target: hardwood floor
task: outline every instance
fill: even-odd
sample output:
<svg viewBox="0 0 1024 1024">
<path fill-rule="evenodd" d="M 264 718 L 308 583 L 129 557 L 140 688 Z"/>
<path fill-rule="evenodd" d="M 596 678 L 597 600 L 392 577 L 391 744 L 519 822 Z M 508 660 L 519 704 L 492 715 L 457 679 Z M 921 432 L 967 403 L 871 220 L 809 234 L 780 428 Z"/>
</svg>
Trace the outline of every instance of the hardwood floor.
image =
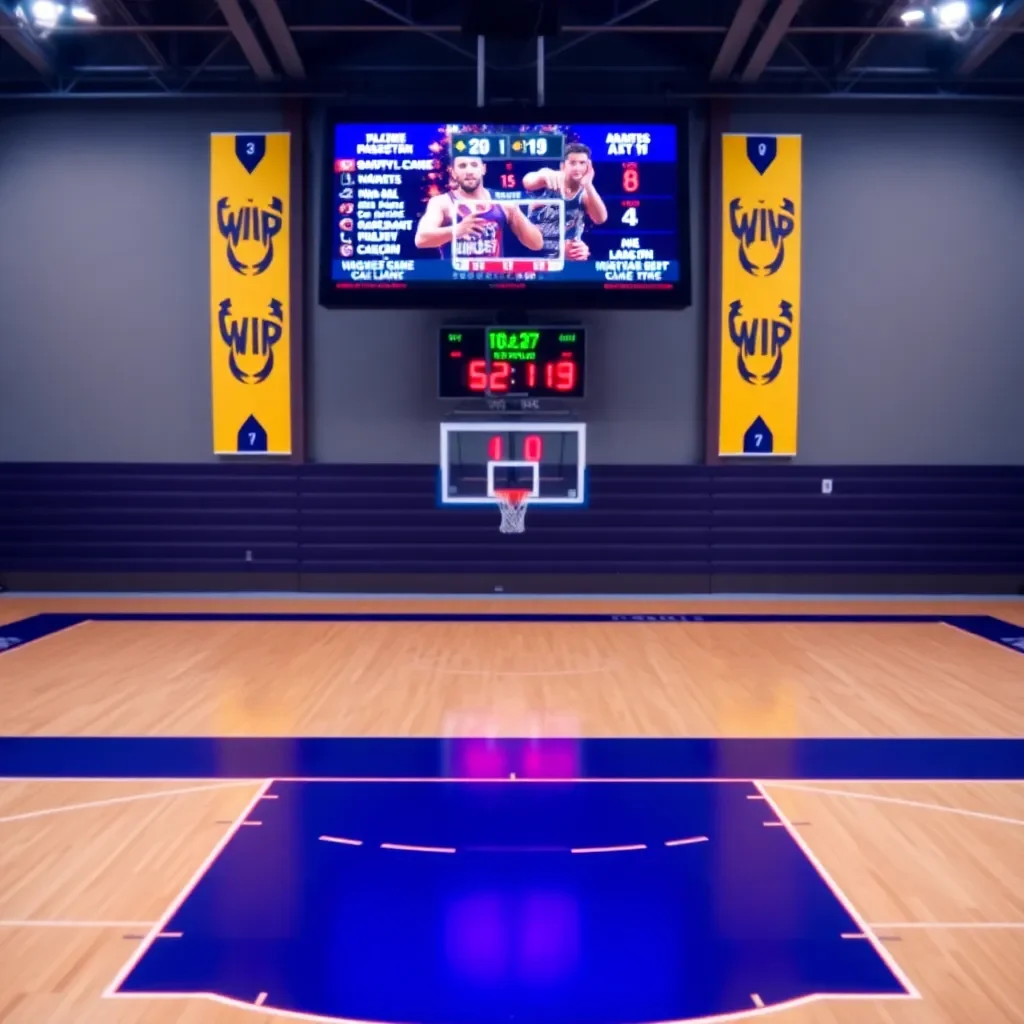
<svg viewBox="0 0 1024 1024">
<path fill-rule="evenodd" d="M 1 731 L 8 736 L 309 736 L 565 735 L 621 737 L 1024 736 L 1024 657 L 940 624 L 685 623 L 668 625 L 584 623 L 263 623 L 239 622 L 89 623 L 0 656 Z M 6 1024 L 195 1024 L 292 1019 L 279 1014 L 196 999 L 102 999 L 104 991 L 260 788 L 260 782 L 0 779 L 0 1020 Z M 999 1024 L 1024 1020 L 1024 782 L 864 783 L 765 783 L 773 804 L 919 991 L 921 1000 L 818 1002 L 772 1012 L 782 1024 Z M 525 602 L 443 601 L 132 600 L 100 599 L 0 600 L 0 621 L 53 610 L 530 611 Z M 542 611 L 987 613 L 1024 625 L 1022 602 L 723 602 L 545 601 Z"/>
</svg>

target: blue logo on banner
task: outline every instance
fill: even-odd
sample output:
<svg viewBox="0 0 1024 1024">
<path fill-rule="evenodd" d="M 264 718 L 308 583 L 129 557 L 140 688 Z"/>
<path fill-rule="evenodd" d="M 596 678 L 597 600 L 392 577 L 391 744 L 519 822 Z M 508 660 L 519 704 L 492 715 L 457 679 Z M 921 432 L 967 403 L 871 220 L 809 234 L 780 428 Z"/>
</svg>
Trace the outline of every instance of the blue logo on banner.
<svg viewBox="0 0 1024 1024">
<path fill-rule="evenodd" d="M 774 439 L 771 431 L 762 417 L 758 416 L 745 433 L 743 440 L 743 450 L 745 454 L 755 454 L 762 453 L 767 454 L 773 452 Z"/>
<path fill-rule="evenodd" d="M 253 172 L 262 160 L 266 152 L 266 138 L 262 135 L 238 135 L 235 139 L 235 152 L 239 161 L 249 174 Z"/>
<path fill-rule="evenodd" d="M 268 448 L 268 440 L 266 431 L 254 415 L 250 415 L 245 421 L 238 433 L 237 448 L 238 452 L 266 452 Z"/>
<path fill-rule="evenodd" d="M 762 200 L 754 210 L 744 210 L 740 198 L 733 198 L 729 205 L 731 232 L 738 242 L 738 257 L 740 264 L 745 271 L 755 277 L 768 277 L 774 275 L 782 266 L 785 260 L 785 241 L 795 229 L 795 202 L 785 197 L 777 208 L 767 207 Z M 757 246 L 757 252 L 752 252 L 753 246 Z"/>
<path fill-rule="evenodd" d="M 230 266 L 237 272 L 246 276 L 258 276 L 270 267 L 274 258 L 274 240 L 283 227 L 283 202 L 279 197 L 273 197 L 267 207 L 256 206 L 250 199 L 245 206 L 232 210 L 228 197 L 222 197 L 217 204 L 217 221 L 218 231 L 227 244 L 226 256 Z M 249 260 L 243 258 L 239 253 L 240 245 L 253 252 Z"/>
<path fill-rule="evenodd" d="M 273 346 L 279 341 L 283 333 L 284 317 L 283 304 L 278 300 L 272 299 L 267 307 L 269 316 L 247 316 L 235 318 L 232 313 L 231 299 L 225 299 L 219 304 L 218 321 L 221 339 L 230 348 L 229 367 L 234 377 L 242 383 L 253 384 L 261 383 L 269 377 L 273 370 L 274 362 Z"/>
<path fill-rule="evenodd" d="M 779 304 L 778 317 L 764 317 L 744 318 L 742 304 L 738 299 L 729 305 L 728 326 L 731 340 L 738 348 L 738 372 L 746 382 L 757 385 L 765 385 L 775 380 L 781 371 L 783 363 L 783 346 L 791 339 L 794 316 L 792 304 L 783 300 Z"/>
<path fill-rule="evenodd" d="M 777 138 L 773 136 L 749 136 L 746 140 L 746 147 L 748 160 L 759 174 L 763 175 L 775 160 L 777 153 Z"/>
</svg>

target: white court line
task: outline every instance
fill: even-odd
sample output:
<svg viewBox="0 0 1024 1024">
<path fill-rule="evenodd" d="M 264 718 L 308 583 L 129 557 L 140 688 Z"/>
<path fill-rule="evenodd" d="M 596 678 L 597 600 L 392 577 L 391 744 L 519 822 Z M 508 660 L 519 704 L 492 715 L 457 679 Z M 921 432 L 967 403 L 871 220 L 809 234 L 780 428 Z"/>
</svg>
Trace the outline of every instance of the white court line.
<svg viewBox="0 0 1024 1024">
<path fill-rule="evenodd" d="M 904 806 L 936 810 L 958 815 L 1009 824 L 1024 825 L 1024 819 L 1014 818 L 927 802 L 826 788 L 790 783 L 781 783 L 770 782 L 765 784 L 780 788 L 853 798 Z"/>
<path fill-rule="evenodd" d="M 148 929 L 153 926 L 153 922 L 123 921 L 58 920 L 36 919 L 38 920 L 0 920 L 0 927 L 19 928 L 39 927 L 44 928 L 83 928 L 87 929 L 124 928 L 143 928 Z"/>
<path fill-rule="evenodd" d="M 645 844 L 635 844 L 631 845 L 627 845 L 587 848 L 573 848 L 569 851 L 573 854 L 592 854 L 635 851 L 648 849 Z"/>
<path fill-rule="evenodd" d="M 790 837 L 797 845 L 839 902 L 868 939 L 879 956 L 904 987 L 909 998 L 922 999 L 920 993 L 889 951 L 880 941 L 869 926 L 837 884 L 800 834 L 792 825 L 761 782 L 754 781 L 754 784 L 765 797 L 766 801 L 786 829 Z"/>
<path fill-rule="evenodd" d="M 164 932 L 167 924 L 199 883 L 214 862 L 238 831 L 241 825 L 258 804 L 274 780 L 266 779 L 259 788 L 212 850 L 207 856 L 159 920 L 154 924 L 136 950 L 102 994 L 105 999 L 118 995 L 117 990 L 142 958 L 159 935 Z"/>
<path fill-rule="evenodd" d="M 456 848 L 413 845 L 390 843 L 381 843 L 379 848 L 389 850 L 398 851 L 452 854 L 456 854 Z"/>
<path fill-rule="evenodd" d="M 667 847 L 672 847 L 707 842 L 709 841 L 709 837 L 705 836 L 697 836 L 695 837 L 666 841 L 664 845 Z"/>
<path fill-rule="evenodd" d="M 864 778 L 784 778 L 761 780 L 767 785 L 786 787 L 835 784 L 874 785 L 1024 785 L 1024 773 L 1020 778 L 982 779 L 932 778 L 928 779 Z M 512 781 L 505 777 L 483 778 L 451 777 L 307 776 L 275 776 L 274 781 L 281 783 L 466 783 L 473 784 Z M 520 782 L 549 783 L 598 783 L 667 784 L 695 783 L 718 784 L 753 784 L 750 777 L 661 777 L 653 778 L 631 777 L 588 778 L 569 776 L 538 779 L 516 779 Z M 44 776 L 0 775 L 0 783 L 64 783 L 68 782 L 111 783 L 131 783 L 217 781 L 215 776 L 191 777 L 145 776 L 121 777 L 87 776 Z M 257 785 L 265 781 L 263 777 L 254 776 L 219 780 L 218 785 Z M 481 737 L 448 737 L 446 742 L 476 740 Z M 578 740 L 580 737 L 545 737 L 552 740 Z M 522 741 L 524 737 L 493 737 L 493 739 Z"/>
<path fill-rule="evenodd" d="M 324 842 L 354 846 L 359 846 L 363 845 L 363 841 L 354 839 L 339 837 L 334 837 L 325 835 L 321 835 L 319 839 Z"/>
<path fill-rule="evenodd" d="M 911 998 L 906 994 L 827 993 L 799 997 L 775 1004 L 716 1015 L 687 1018 L 685 1024 L 726 1024 L 730 1022 L 759 1018 L 819 1002 L 863 1002 L 874 1003 L 885 1000 L 904 1000 Z M 260 1012 L 266 1017 L 267 1010 L 253 1002 L 245 1002 L 215 993 L 199 991 L 147 991 L 115 993 L 114 997 L 123 999 L 154 1000 L 171 1000 L 204 999 L 217 1004 L 237 1009 Z M 326 1024 L 376 1024 L 365 1020 L 321 1015 L 272 1007 L 272 1016 L 295 1020 L 322 1022 Z"/>
<path fill-rule="evenodd" d="M 156 798 L 223 789 L 252 784 L 251 782 L 227 781 L 183 788 L 117 797 L 65 805 L 0 817 L 0 824 L 37 818 L 75 810 L 94 808 Z M 67 779 L 59 781 L 80 781 Z"/>
</svg>

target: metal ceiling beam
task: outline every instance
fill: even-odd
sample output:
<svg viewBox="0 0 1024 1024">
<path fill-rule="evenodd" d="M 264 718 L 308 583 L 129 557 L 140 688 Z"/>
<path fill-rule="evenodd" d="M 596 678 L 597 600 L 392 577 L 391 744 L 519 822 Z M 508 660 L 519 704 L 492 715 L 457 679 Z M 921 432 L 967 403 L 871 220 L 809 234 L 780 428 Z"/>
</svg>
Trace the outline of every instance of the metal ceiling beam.
<svg viewBox="0 0 1024 1024">
<path fill-rule="evenodd" d="M 584 42 L 601 31 L 611 31 L 619 28 L 620 23 L 628 19 L 659 2 L 661 0 L 643 0 L 617 15 L 602 25 L 585 28 L 580 27 L 581 34 L 572 40 L 549 53 L 547 57 L 551 59 Z"/>
<path fill-rule="evenodd" d="M 54 64 L 49 52 L 39 43 L 11 13 L 5 5 L 0 2 L 0 34 L 5 42 L 42 76 L 48 79 L 53 77 L 55 73 Z"/>
<path fill-rule="evenodd" d="M 956 67 L 956 74 L 967 75 L 972 73 L 1009 39 L 1012 32 L 1024 25 L 1024 0 L 1011 0 L 1004 6 L 1001 16 L 990 26 L 981 30 L 977 39 L 968 49 Z"/>
<path fill-rule="evenodd" d="M 243 13 L 239 0 L 216 0 L 231 32 L 256 75 L 262 81 L 271 81 L 275 78 L 273 69 L 254 32 Z"/>
<path fill-rule="evenodd" d="M 139 25 L 93 24 L 89 25 L 57 25 L 48 33 L 52 36 L 72 35 L 161 34 L 229 34 L 228 26 L 221 24 L 155 24 Z M 395 24 L 332 24 L 320 25 L 306 24 L 289 26 L 291 34 L 461 34 L 462 28 L 456 25 Z M 949 32 L 940 28 L 896 25 L 872 27 L 855 26 L 801 25 L 790 27 L 786 34 L 791 37 L 801 36 L 890 35 L 948 38 Z M 701 25 L 618 25 L 614 26 L 566 25 L 561 28 L 562 35 L 580 33 L 595 34 L 726 35 L 729 26 Z M 1024 25 L 1004 28 L 999 31 L 1008 36 L 1024 34 Z"/>
<path fill-rule="evenodd" d="M 454 43 L 433 31 L 433 26 L 417 24 L 414 20 L 394 10 L 379 0 L 363 0 L 363 2 L 398 22 L 407 29 L 420 32 L 446 47 L 471 59 L 475 65 L 477 61 L 477 54 L 466 49 Z M 461 27 L 455 26 L 456 31 L 461 31 Z"/>
<path fill-rule="evenodd" d="M 288 76 L 298 79 L 306 77 L 305 69 L 291 33 L 276 0 L 252 0 L 253 5 L 274 48 L 283 69 Z"/>
<path fill-rule="evenodd" d="M 730 25 L 711 70 L 709 79 L 716 81 L 728 78 L 733 72 L 741 54 L 749 39 L 768 0 L 742 0 Z"/>
<path fill-rule="evenodd" d="M 849 73 L 864 55 L 871 44 L 879 33 L 872 29 L 856 44 L 846 61 L 843 68 L 843 74 Z M 906 0 L 893 0 L 878 23 L 877 28 L 885 27 L 900 11 L 906 9 Z"/>
<path fill-rule="evenodd" d="M 104 0 L 104 6 L 112 12 L 127 25 L 139 28 L 139 43 L 146 51 L 158 69 L 162 71 L 167 70 L 169 63 L 154 42 L 145 33 L 145 27 L 130 12 L 123 0 Z"/>
<path fill-rule="evenodd" d="M 781 43 L 801 5 L 802 0 L 782 0 L 766 28 L 741 76 L 741 81 L 747 83 L 755 82 L 763 72 Z"/>
</svg>

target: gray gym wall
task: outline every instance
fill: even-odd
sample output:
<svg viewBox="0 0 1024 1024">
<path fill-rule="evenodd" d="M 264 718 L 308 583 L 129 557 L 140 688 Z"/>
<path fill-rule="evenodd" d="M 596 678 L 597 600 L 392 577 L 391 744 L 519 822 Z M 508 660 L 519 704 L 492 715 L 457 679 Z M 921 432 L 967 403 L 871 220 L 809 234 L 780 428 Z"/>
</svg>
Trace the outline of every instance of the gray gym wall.
<svg viewBox="0 0 1024 1024">
<path fill-rule="evenodd" d="M 799 132 L 804 136 L 804 303 L 799 461 L 807 463 L 1024 463 L 1024 344 L 1024 289 L 1018 284 L 1016 224 L 1024 223 L 1024 118 L 985 106 L 867 106 L 834 103 L 739 107 L 730 126 L 736 131 Z M 0 461 L 211 461 L 206 236 L 209 131 L 281 130 L 277 107 L 87 102 L 72 104 L 6 104 L 0 115 Z M 436 461 L 437 423 L 445 408 L 435 398 L 434 333 L 439 316 L 431 313 L 322 310 L 315 302 L 321 124 L 314 116 L 311 134 L 307 349 L 310 456 L 324 462 Z M 694 306 L 683 312 L 585 314 L 591 334 L 586 415 L 592 462 L 695 463 L 703 453 L 704 328 L 703 181 L 692 173 Z M 694 118 L 691 159 L 696 172 L 703 156 L 704 126 Z"/>
</svg>

